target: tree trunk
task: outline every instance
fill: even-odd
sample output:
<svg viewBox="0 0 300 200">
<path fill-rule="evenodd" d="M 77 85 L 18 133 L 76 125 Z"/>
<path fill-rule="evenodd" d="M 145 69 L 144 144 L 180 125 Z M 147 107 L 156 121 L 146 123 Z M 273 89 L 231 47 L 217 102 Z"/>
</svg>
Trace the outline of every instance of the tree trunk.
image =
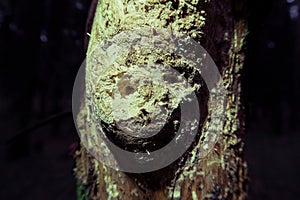
<svg viewBox="0 0 300 200">
<path fill-rule="evenodd" d="M 201 136 L 195 138 L 194 143 L 182 157 L 169 166 L 157 171 L 137 174 L 118 171 L 108 167 L 95 159 L 83 146 L 75 154 L 76 164 L 75 173 L 78 180 L 78 191 L 79 199 L 180 199 L 245 199 L 247 190 L 247 166 L 243 157 L 244 118 L 244 109 L 241 97 L 242 91 L 241 82 L 244 58 L 243 47 L 247 30 L 245 6 L 245 1 L 226 0 L 222 1 L 212 0 L 203 1 L 197 0 L 144 0 L 140 1 L 132 0 L 102 0 L 97 3 L 92 25 L 87 53 L 88 56 L 92 54 L 92 50 L 106 37 L 111 37 L 122 31 L 129 30 L 143 26 L 168 29 L 189 35 L 206 49 L 218 66 L 225 89 L 227 89 L 224 122 L 222 126 L 222 131 L 218 131 L 219 136 L 211 151 L 206 154 L 204 145 L 205 137 L 217 130 L 218 125 L 212 122 L 212 113 L 209 111 L 214 109 L 214 105 L 209 100 L 205 102 L 206 114 L 202 117 L 200 130 Z M 82 96 L 82 106 L 77 118 L 77 122 L 85 132 L 89 132 L 85 119 L 89 113 L 85 106 L 85 100 Z"/>
</svg>

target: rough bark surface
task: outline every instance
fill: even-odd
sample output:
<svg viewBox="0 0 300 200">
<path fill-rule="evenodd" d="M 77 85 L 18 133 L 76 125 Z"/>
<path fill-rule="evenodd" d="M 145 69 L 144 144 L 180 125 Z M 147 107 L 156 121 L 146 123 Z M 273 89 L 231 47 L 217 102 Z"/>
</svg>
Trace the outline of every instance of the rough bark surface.
<svg viewBox="0 0 300 200">
<path fill-rule="evenodd" d="M 208 152 L 205 157 L 199 155 L 199 152 L 205 152 L 205 143 L 212 140 L 207 138 L 219 124 L 212 124 L 210 120 L 212 113 L 207 113 L 200 131 L 201 135 L 184 156 L 169 167 L 158 171 L 144 174 L 130 174 L 116 171 L 95 160 L 83 147 L 75 153 L 76 165 L 75 172 L 79 183 L 85 192 L 81 193 L 89 199 L 203 199 L 245 199 L 247 190 L 247 166 L 243 156 L 244 115 L 241 94 L 241 82 L 244 57 L 243 49 L 244 41 L 247 30 L 244 1 L 226 0 L 222 1 L 178 0 L 171 1 L 161 0 L 145 0 L 141 1 L 131 0 L 102 0 L 98 2 L 94 17 L 87 54 L 88 56 L 97 44 L 102 41 L 104 37 L 110 37 L 121 31 L 146 26 L 159 28 L 164 27 L 189 35 L 203 46 L 210 54 L 216 63 L 220 71 L 227 91 L 225 124 L 219 138 L 212 151 Z M 81 129 L 88 131 L 86 120 L 89 111 L 84 109 L 84 99 L 82 109 L 78 116 L 78 123 L 82 124 Z M 214 107 L 211 102 L 207 102 L 208 110 Z"/>
</svg>

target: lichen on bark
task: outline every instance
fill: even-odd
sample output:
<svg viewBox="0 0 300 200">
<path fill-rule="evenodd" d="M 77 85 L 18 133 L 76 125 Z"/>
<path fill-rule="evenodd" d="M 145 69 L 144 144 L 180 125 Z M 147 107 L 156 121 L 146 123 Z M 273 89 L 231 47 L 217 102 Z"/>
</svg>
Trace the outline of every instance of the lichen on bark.
<svg viewBox="0 0 300 200">
<path fill-rule="evenodd" d="M 211 111 L 207 113 L 200 131 L 201 136 L 181 159 L 177 161 L 175 166 L 165 178 L 169 180 L 165 182 L 161 172 L 155 172 L 151 174 L 139 175 L 126 174 L 107 167 L 92 157 L 83 147 L 75 154 L 76 162 L 75 172 L 79 181 L 84 185 L 89 187 L 89 199 L 96 199 L 217 199 L 245 199 L 247 187 L 247 167 L 242 155 L 243 149 L 244 118 L 241 97 L 241 75 L 244 58 L 242 48 L 247 26 L 243 15 L 234 16 L 236 6 L 234 1 L 228 0 L 221 2 L 216 1 L 184 0 L 169 1 L 165 0 L 102 0 L 98 3 L 91 32 L 87 57 L 91 56 L 97 47 L 102 41 L 123 31 L 143 27 L 164 28 L 189 35 L 205 47 L 215 60 L 221 72 L 224 85 L 227 90 L 226 103 L 226 115 L 222 122 L 211 123 L 211 118 L 215 117 Z M 104 78 L 104 82 L 96 82 L 92 84 L 95 89 L 95 99 L 106 97 L 111 99 L 109 95 L 112 91 L 102 85 L 107 81 L 111 81 L 111 78 Z M 115 82 L 119 89 L 119 95 L 133 95 L 137 90 L 134 85 L 129 85 L 127 81 L 122 79 Z M 86 108 L 83 102 L 82 109 L 77 119 L 83 131 L 90 130 L 87 119 L 92 116 Z M 135 69 L 125 65 L 126 59 L 120 61 L 120 66 L 114 66 L 116 70 L 108 72 L 108 75 L 118 77 L 118 73 L 123 76 L 126 72 Z M 152 96 L 153 100 L 160 100 L 168 90 L 160 86 L 155 86 L 156 95 Z M 109 124 L 115 116 L 111 115 L 110 108 L 102 108 L 108 113 L 98 113 Z M 167 60 L 167 53 L 153 52 L 154 60 Z M 146 57 L 142 54 L 133 54 L 137 57 L 130 57 L 138 66 Z M 212 151 L 206 153 L 206 144 L 218 139 Z M 223 125 L 223 130 L 219 138 L 212 138 L 217 127 Z M 208 110 L 214 109 L 218 113 L 212 102 L 207 102 Z M 97 106 L 105 106 L 99 100 Z M 131 86 L 132 90 L 126 90 L 127 86 Z M 140 112 L 136 111 L 133 115 L 137 116 Z M 170 61 L 176 64 L 176 59 Z M 87 70 L 86 74 L 93 72 Z M 139 92 L 147 92 L 147 89 Z M 141 101 L 145 96 L 141 95 Z M 86 80 L 88 84 L 93 83 Z M 174 103 L 174 108 L 178 105 Z"/>
</svg>

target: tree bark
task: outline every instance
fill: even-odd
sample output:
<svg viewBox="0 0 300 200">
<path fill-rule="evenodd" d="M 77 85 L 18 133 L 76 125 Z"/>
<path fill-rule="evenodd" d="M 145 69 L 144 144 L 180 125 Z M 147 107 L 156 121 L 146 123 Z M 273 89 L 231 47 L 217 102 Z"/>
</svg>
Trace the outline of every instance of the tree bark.
<svg viewBox="0 0 300 200">
<path fill-rule="evenodd" d="M 241 82 L 245 56 L 243 50 L 244 42 L 247 31 L 245 1 L 227 0 L 222 1 L 212 0 L 201 1 L 197 0 L 175 0 L 171 1 L 161 0 L 147 0 L 143 1 L 129 0 L 102 0 L 97 3 L 92 25 L 87 53 L 88 56 L 98 43 L 102 41 L 104 37 L 110 37 L 121 31 L 128 30 L 142 26 L 165 28 L 171 28 L 176 31 L 189 35 L 203 46 L 213 58 L 221 74 L 226 91 L 226 106 L 225 122 L 217 142 L 212 150 L 204 157 L 198 154 L 205 151 L 203 139 L 214 131 L 215 124 L 211 123 L 212 114 L 208 111 L 214 106 L 210 101 L 206 102 L 208 112 L 205 116 L 200 131 L 202 137 L 196 137 L 194 144 L 180 159 L 170 166 L 157 171 L 141 174 L 133 174 L 117 171 L 106 166 L 96 160 L 83 146 L 75 153 L 76 165 L 75 172 L 79 185 L 79 194 L 81 199 L 180 199 L 245 199 L 247 195 L 247 166 L 243 156 L 244 140 L 243 142 L 245 124 Z M 88 128 L 85 124 L 85 118 L 88 111 L 82 106 L 83 111 L 80 112 L 77 119 L 88 132 Z"/>
</svg>

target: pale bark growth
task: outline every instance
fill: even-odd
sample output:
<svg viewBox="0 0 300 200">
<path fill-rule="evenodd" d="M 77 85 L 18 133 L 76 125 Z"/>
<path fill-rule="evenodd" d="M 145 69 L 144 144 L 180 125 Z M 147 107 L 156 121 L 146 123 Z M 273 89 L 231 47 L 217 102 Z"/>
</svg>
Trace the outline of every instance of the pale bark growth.
<svg viewBox="0 0 300 200">
<path fill-rule="evenodd" d="M 203 126 L 201 130 L 201 136 L 190 151 L 178 161 L 178 165 L 172 174 L 166 174 L 170 180 L 165 183 L 160 183 L 161 178 L 154 178 L 162 175 L 158 172 L 150 177 L 150 183 L 158 185 L 150 187 L 136 176 L 129 175 L 106 167 L 97 161 L 82 147 L 80 151 L 76 152 L 76 165 L 75 172 L 80 183 L 87 187 L 89 191 L 89 198 L 94 199 L 191 199 L 245 199 L 247 188 L 247 167 L 242 154 L 244 145 L 243 141 L 244 125 L 243 106 L 241 100 L 241 76 L 244 59 L 244 55 L 242 49 L 247 28 L 244 17 L 235 17 L 232 12 L 236 10 L 241 13 L 240 5 L 236 6 L 231 0 L 227 0 L 223 2 L 192 0 L 180 0 L 176 1 L 156 0 L 102 0 L 98 3 L 91 32 L 87 56 L 91 55 L 99 43 L 105 39 L 113 36 L 122 31 L 142 27 L 165 28 L 187 34 L 203 45 L 216 61 L 221 72 L 223 81 L 227 90 L 225 124 L 216 122 L 210 123 L 213 113 L 208 112 Z M 82 110 L 78 116 L 78 120 L 81 130 L 86 131 L 91 130 L 88 126 L 88 120 L 91 114 L 85 107 L 86 99 L 82 105 Z M 211 138 L 215 130 L 222 125 L 224 129 L 219 138 Z M 222 112 L 215 108 L 212 102 L 207 102 L 208 111 Z M 218 139 L 212 151 L 206 153 L 206 145 L 210 145 Z M 94 85 L 100 94 L 101 86 Z M 162 95 L 158 93 L 155 98 L 159 99 Z M 134 58 L 138 62 L 143 56 Z M 115 69 L 115 73 L 125 69 Z M 163 54 L 153 54 L 158 57 Z M 94 73 L 90 70 L 85 73 Z M 108 124 L 110 120 L 108 116 L 107 120 Z M 126 85 L 125 81 L 122 85 Z"/>
</svg>

